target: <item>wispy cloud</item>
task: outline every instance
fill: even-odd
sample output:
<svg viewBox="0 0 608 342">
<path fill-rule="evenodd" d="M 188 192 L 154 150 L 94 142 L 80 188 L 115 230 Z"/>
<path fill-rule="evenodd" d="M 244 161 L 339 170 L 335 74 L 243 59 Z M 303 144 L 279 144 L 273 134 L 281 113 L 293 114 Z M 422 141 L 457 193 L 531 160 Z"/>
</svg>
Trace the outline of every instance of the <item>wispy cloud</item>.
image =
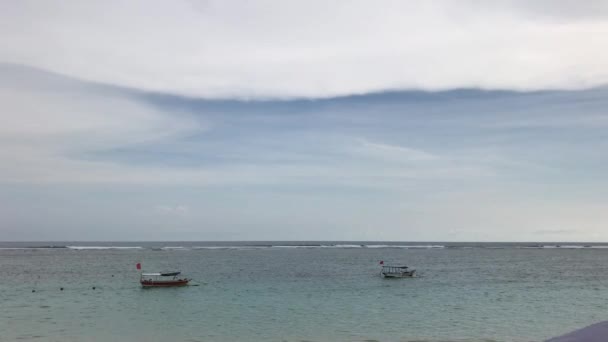
<svg viewBox="0 0 608 342">
<path fill-rule="evenodd" d="M 86 82 L 21 67 L 7 66 L 0 68 L 0 120 L 0 182 L 4 191 L 0 192 L 0 230 L 14 238 L 37 236 L 50 223 L 61 236 L 91 238 L 90 227 L 111 226 L 94 236 L 140 238 L 176 239 L 202 239 L 222 236 L 234 239 L 376 239 L 440 240 L 445 237 L 473 240 L 530 240 L 565 236 L 557 232 L 540 236 L 538 230 L 578 230 L 567 239 L 608 238 L 604 232 L 608 164 L 604 160 L 608 145 L 603 126 L 555 124 L 551 120 L 595 120 L 601 117 L 608 89 L 567 92 L 514 93 L 467 90 L 443 92 L 397 92 L 310 101 L 213 101 L 197 98 L 185 98 Z M 522 118 L 539 123 L 525 128 L 516 125 Z M 577 105 L 546 107 L 557 101 Z M 505 124 L 492 126 L 487 124 L 499 120 Z"/>
<path fill-rule="evenodd" d="M 67 89 L 66 79 L 35 71 L 5 65 L 0 68 L 0 100 L 2 104 L 0 134 L 3 147 L 0 151 L 0 156 L 7 161 L 0 170 L 0 177 L 3 181 L 78 182 L 103 181 L 134 181 L 152 176 L 154 172 L 143 172 L 136 166 L 128 166 L 117 163 L 85 160 L 78 157 L 81 153 L 170 141 L 177 138 L 205 130 L 205 125 L 199 120 L 190 115 L 170 115 L 129 96 L 90 87 L 88 83 L 71 80 Z"/>
<path fill-rule="evenodd" d="M 579 230 L 571 229 L 541 229 L 534 232 L 539 235 L 569 235 L 581 233 L 580 232 Z"/>
<path fill-rule="evenodd" d="M 159 213 L 169 215 L 181 216 L 186 215 L 190 212 L 190 208 L 188 206 L 182 205 L 156 205 L 155 210 Z"/>
<path fill-rule="evenodd" d="M 359 152 L 374 157 L 389 161 L 415 162 L 424 161 L 431 161 L 439 159 L 439 157 L 419 149 L 411 148 L 397 145 L 393 145 L 382 143 L 373 142 L 363 139 L 358 139 L 360 145 Z"/>
</svg>

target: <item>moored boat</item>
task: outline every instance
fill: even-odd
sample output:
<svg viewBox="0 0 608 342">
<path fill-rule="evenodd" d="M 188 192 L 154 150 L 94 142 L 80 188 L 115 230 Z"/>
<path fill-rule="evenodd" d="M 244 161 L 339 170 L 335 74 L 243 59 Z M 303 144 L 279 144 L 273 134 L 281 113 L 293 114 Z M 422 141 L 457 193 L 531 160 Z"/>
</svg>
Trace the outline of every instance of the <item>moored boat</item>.
<svg viewBox="0 0 608 342">
<path fill-rule="evenodd" d="M 416 269 L 411 269 L 407 266 L 400 266 L 384 265 L 384 261 L 381 261 L 380 264 L 382 268 L 380 275 L 385 278 L 411 278 L 416 276 Z"/>
<path fill-rule="evenodd" d="M 140 276 L 140 283 L 142 287 L 173 287 L 186 286 L 192 280 L 185 277 L 178 277 L 182 273 L 178 271 L 174 272 L 169 272 L 141 273 Z M 137 269 L 141 271 L 141 263 L 137 263 Z"/>
<path fill-rule="evenodd" d="M 169 287 L 186 286 L 191 279 L 178 277 L 182 272 L 167 272 L 165 273 L 141 273 L 140 284 L 144 287 Z"/>
</svg>

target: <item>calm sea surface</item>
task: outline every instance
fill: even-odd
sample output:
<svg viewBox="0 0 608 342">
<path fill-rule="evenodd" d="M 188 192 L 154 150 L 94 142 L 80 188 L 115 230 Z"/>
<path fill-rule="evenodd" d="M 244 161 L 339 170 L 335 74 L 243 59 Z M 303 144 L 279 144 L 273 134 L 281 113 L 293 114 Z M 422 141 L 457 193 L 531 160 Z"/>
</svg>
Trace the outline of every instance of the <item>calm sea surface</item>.
<svg viewBox="0 0 608 342">
<path fill-rule="evenodd" d="M 31 243 L 0 243 L 0 340 L 71 341 L 539 341 L 608 318 L 608 249 L 606 245 L 557 244 L 482 244 L 339 242 L 277 242 L 243 243 L 179 242 L 79 243 L 75 242 Z M 136 262 L 141 262 L 145 271 L 181 270 L 199 285 L 182 288 L 140 289 Z M 419 270 L 420 278 L 392 280 L 379 278 L 378 260 L 409 265 Z M 52 245 L 70 248 L 31 248 Z"/>
</svg>

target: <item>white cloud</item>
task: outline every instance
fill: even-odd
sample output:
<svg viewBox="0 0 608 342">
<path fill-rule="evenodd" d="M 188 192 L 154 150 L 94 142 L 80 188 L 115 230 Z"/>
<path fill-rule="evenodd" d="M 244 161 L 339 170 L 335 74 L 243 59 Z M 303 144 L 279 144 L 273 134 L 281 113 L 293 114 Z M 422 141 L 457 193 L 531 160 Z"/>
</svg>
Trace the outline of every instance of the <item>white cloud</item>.
<svg viewBox="0 0 608 342">
<path fill-rule="evenodd" d="M 60 72 L 86 79 L 152 90 L 204 97 L 273 97 L 292 96 L 323 97 L 398 88 L 440 89 L 462 87 L 529 89 L 590 87 L 608 82 L 608 8 L 606 1 L 589 1 L 584 6 L 568 0 L 532 4 L 526 1 L 481 2 L 477 1 L 425 1 L 415 2 L 393 1 L 266 1 L 248 2 L 183 0 L 170 2 L 68 1 L 61 6 L 48 2 L 21 1 L 3 3 L 0 8 L 0 61 L 22 63 Z"/>
<path fill-rule="evenodd" d="M 0 140 L 2 144 L 0 151 L 0 181 L 7 182 L 136 182 L 148 182 L 169 177 L 179 177 L 186 173 L 195 173 L 184 170 L 166 172 L 161 168 L 145 168 L 106 161 L 89 160 L 85 157 L 87 153 L 171 140 L 190 133 L 204 130 L 205 126 L 190 115 L 179 113 L 168 114 L 126 96 L 98 89 L 92 89 L 85 83 L 74 82 L 67 89 L 63 78 L 48 79 L 49 75 L 42 72 L 27 73 L 17 68 L 5 67 L 0 70 L 2 77 L 0 84 L 0 122 Z M 195 175 L 203 180 L 206 175 L 199 171 Z"/>
<path fill-rule="evenodd" d="M 420 179 L 449 179 L 474 176 L 479 177 L 489 172 L 474 163 L 458 164 L 422 150 L 345 136 L 333 128 L 325 133 L 267 132 L 264 138 L 255 138 L 260 134 L 245 120 L 239 123 L 251 131 L 245 145 L 231 141 L 238 137 L 231 131 L 239 126 L 227 125 L 224 115 L 209 122 L 205 111 L 185 112 L 150 106 L 128 92 L 100 87 L 40 71 L 12 66 L 0 66 L 0 102 L 2 106 L 0 113 L 0 139 L 3 147 L 0 151 L 0 182 L 9 183 L 137 184 L 174 185 L 180 184 L 199 185 L 324 185 L 354 187 L 390 188 L 412 183 Z M 111 152 L 115 150 L 136 150 L 141 146 L 152 146 L 153 162 L 149 163 L 121 159 Z M 163 155 L 173 156 L 183 153 L 192 161 L 207 158 L 229 158 L 225 163 L 194 164 L 189 165 L 163 164 Z M 189 134 L 211 133 L 225 135 L 220 141 L 208 141 L 203 138 L 181 140 Z M 96 154 L 108 151 L 111 156 L 103 158 Z M 291 118 L 295 124 L 306 118 Z M 135 158 L 138 152 L 131 152 Z"/>
<path fill-rule="evenodd" d="M 396 145 L 392 145 L 383 143 L 371 142 L 364 139 L 360 139 L 359 152 L 368 156 L 378 158 L 385 161 L 411 162 L 432 161 L 439 159 L 439 157 L 437 156 L 422 150 Z"/>
<path fill-rule="evenodd" d="M 190 212 L 190 208 L 188 206 L 182 205 L 157 205 L 155 208 L 156 211 L 162 214 L 176 216 L 182 216 L 186 215 Z"/>
</svg>

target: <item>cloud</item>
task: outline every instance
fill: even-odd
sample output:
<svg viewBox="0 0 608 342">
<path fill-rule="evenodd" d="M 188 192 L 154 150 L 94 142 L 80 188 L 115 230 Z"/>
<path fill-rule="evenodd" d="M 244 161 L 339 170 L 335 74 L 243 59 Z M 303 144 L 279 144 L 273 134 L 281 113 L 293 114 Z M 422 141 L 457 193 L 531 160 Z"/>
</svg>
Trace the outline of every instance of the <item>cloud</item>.
<svg viewBox="0 0 608 342">
<path fill-rule="evenodd" d="M 169 215 L 181 216 L 186 215 L 190 212 L 190 208 L 188 206 L 182 205 L 157 205 L 155 208 L 156 211 L 162 214 Z"/>
<path fill-rule="evenodd" d="M 579 230 L 571 229 L 542 229 L 534 231 L 535 234 L 544 235 L 570 235 L 580 233 L 580 231 Z"/>
<path fill-rule="evenodd" d="M 602 0 L 591 0 L 586 2 L 584 6 L 580 6 L 580 2 L 573 0 L 548 0 L 526 1 L 500 0 L 484 4 L 487 6 L 494 7 L 497 9 L 519 13 L 538 20 L 563 20 L 567 21 L 586 20 L 601 20 L 608 17 L 608 4 Z"/>
<path fill-rule="evenodd" d="M 559 240 L 564 234 L 537 234 L 538 229 L 578 230 L 566 239 L 605 239 L 608 165 L 604 157 L 608 148 L 605 129 L 606 88 L 579 91 L 501 92 L 470 90 L 396 92 L 313 100 L 247 101 L 186 98 L 82 81 L 26 67 L 0 65 L 0 184 L 0 229 L 8 239 L 182 239 L 352 239 L 441 240 L 445 238 L 468 240 L 535 240 L 539 238 Z"/>
<path fill-rule="evenodd" d="M 475 164 L 461 165 L 420 149 L 355 137 L 348 130 L 348 122 L 354 117 L 346 112 L 353 106 L 347 102 L 333 108 L 331 115 L 323 112 L 324 104 L 320 103 L 297 114 L 289 115 L 284 113 L 286 102 L 266 102 L 254 103 L 231 101 L 222 105 L 202 100 L 189 105 L 191 100 L 178 98 L 166 99 L 161 95 L 144 94 L 134 90 L 89 83 L 34 69 L 4 64 L 0 69 L 0 97 L 2 103 L 0 139 L 4 144 L 0 156 L 5 161 L 0 169 L 0 181 L 7 183 L 67 183 L 84 184 L 107 183 L 121 184 L 264 185 L 371 187 L 388 188 L 421 179 L 465 177 L 488 172 Z M 290 102 L 293 108 L 299 108 L 300 102 Z"/>
<path fill-rule="evenodd" d="M 84 79 L 160 92 L 207 98 L 329 97 L 393 89 L 419 89 L 434 90 L 467 87 L 516 89 L 520 90 L 591 87 L 608 82 L 608 11 L 605 1 L 589 1 L 584 6 L 569 0 L 544 2 L 514 1 L 481 2 L 477 1 L 372 2 L 366 1 L 262 1 L 258 2 L 194 1 L 181 0 L 172 2 L 70 1 L 58 6 L 50 3 L 30 1 L 8 2 L 1 4 L 0 61 L 24 64 L 51 70 Z"/>
<path fill-rule="evenodd" d="M 162 169 L 143 171 L 136 166 L 97 160 L 88 160 L 82 155 L 87 152 L 158 143 L 205 130 L 205 124 L 189 115 L 170 115 L 133 98 L 127 94 L 93 87 L 89 84 L 38 71 L 3 64 L 0 68 L 0 102 L 2 106 L 0 113 L 0 139 L 3 147 L 0 151 L 0 158 L 5 161 L 0 169 L 0 180 L 7 182 L 135 182 L 154 179 Z"/>
<path fill-rule="evenodd" d="M 361 153 L 387 160 L 407 162 L 413 162 L 437 160 L 439 157 L 427 152 L 417 149 L 382 143 L 371 142 L 364 139 L 359 139 L 361 149 Z"/>
<path fill-rule="evenodd" d="M 142 93 L 135 90 L 89 83 L 29 68 L 6 65 L 0 68 L 0 97 L 3 105 L 0 135 L 3 145 L 0 156 L 9 161 L 0 167 L 0 179 L 5 182 L 150 184 L 342 186 L 347 187 L 385 188 L 411 185 L 417 182 L 475 179 L 488 181 L 497 177 L 508 178 L 520 173 L 557 177 L 565 169 L 554 161 L 567 149 L 576 152 L 576 156 L 594 158 L 603 148 L 586 151 L 572 144 L 566 146 L 542 130 L 574 128 L 594 139 L 596 148 L 602 146 L 602 130 L 594 128 L 589 122 L 603 122 L 604 90 L 569 92 L 495 95 L 491 93 L 470 91 L 463 97 L 454 92 L 436 93 L 412 92 L 310 101 L 211 101 Z M 548 102 L 556 101 L 579 104 L 545 110 Z M 523 119 L 536 123 L 524 131 L 512 132 Z M 586 168 L 582 159 L 580 169 Z M 566 169 L 570 172 L 579 166 Z"/>
</svg>

